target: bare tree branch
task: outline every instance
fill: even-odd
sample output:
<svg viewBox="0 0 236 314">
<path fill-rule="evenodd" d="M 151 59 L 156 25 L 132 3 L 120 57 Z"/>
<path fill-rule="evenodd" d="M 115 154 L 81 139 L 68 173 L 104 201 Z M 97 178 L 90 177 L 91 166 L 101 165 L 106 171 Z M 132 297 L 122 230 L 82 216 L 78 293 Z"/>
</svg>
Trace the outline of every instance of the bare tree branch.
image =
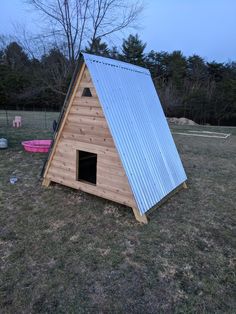
<svg viewBox="0 0 236 314">
<path fill-rule="evenodd" d="M 95 40 L 110 35 L 132 26 L 140 14 L 142 10 L 141 0 L 50 0 L 24 0 L 42 15 L 41 23 L 44 28 L 43 32 L 35 36 L 27 36 L 26 31 L 23 35 L 23 45 L 33 58 L 35 55 L 32 46 L 33 42 L 35 47 L 40 46 L 45 56 L 50 55 L 52 47 L 57 47 L 58 51 L 63 51 L 65 66 L 63 71 L 63 65 L 56 63 L 48 66 L 48 77 L 38 78 L 43 81 L 44 85 L 53 91 L 58 93 L 63 94 L 62 89 L 63 83 L 72 73 L 77 59 L 82 48 L 85 47 L 85 42 L 90 39 L 94 45 Z"/>
<path fill-rule="evenodd" d="M 54 36 L 58 34 L 58 41 L 66 39 L 67 51 L 67 55 L 72 65 L 78 57 L 80 51 L 85 40 L 92 39 L 93 42 L 96 38 L 101 38 L 120 31 L 128 27 L 132 27 L 134 22 L 136 21 L 143 8 L 140 0 L 67 0 L 25 0 L 42 14 L 42 16 L 49 22 L 47 31 L 49 37 L 52 32 L 49 28 L 57 29 L 57 32 L 53 32 Z"/>
</svg>

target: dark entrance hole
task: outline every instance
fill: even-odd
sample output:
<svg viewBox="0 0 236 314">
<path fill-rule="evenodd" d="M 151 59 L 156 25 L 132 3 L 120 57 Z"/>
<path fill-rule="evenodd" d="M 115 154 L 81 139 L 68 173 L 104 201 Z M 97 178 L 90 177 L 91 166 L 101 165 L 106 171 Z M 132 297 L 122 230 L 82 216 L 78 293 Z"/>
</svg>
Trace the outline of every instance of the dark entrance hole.
<svg viewBox="0 0 236 314">
<path fill-rule="evenodd" d="M 82 151 L 77 151 L 77 179 L 78 181 L 82 181 L 94 184 L 96 184 L 97 164 L 97 154 L 95 154 L 90 152 Z"/>
<path fill-rule="evenodd" d="M 82 91 L 82 96 L 85 97 L 92 97 L 92 92 L 91 94 L 90 88 L 84 88 L 83 93 Z"/>
</svg>

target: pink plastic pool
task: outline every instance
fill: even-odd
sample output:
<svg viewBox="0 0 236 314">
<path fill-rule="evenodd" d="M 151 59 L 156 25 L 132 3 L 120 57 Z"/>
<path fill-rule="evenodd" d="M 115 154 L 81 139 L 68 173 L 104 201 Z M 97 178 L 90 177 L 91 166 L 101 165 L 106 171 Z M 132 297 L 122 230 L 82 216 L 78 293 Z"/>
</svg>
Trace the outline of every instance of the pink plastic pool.
<svg viewBox="0 0 236 314">
<path fill-rule="evenodd" d="M 24 147 L 25 151 L 32 152 L 48 152 L 51 145 L 52 140 L 33 140 L 29 141 L 26 141 L 22 142 L 22 144 Z"/>
</svg>

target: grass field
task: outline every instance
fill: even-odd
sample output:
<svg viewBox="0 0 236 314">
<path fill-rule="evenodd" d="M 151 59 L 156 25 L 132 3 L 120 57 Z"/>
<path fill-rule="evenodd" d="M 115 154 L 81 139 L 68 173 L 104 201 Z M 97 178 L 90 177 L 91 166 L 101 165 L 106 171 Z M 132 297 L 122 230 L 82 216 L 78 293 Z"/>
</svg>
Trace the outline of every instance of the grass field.
<svg viewBox="0 0 236 314">
<path fill-rule="evenodd" d="M 58 114 L 50 114 L 45 130 L 43 125 L 32 122 L 36 114 L 38 121 L 43 120 L 42 113 L 28 113 L 28 119 L 24 118 L 24 126 L 18 130 L 6 127 L 0 118 L 0 137 L 7 137 L 9 141 L 9 149 L 0 151 L 0 313 L 7 313 L 235 313 L 235 273 L 236 261 L 235 246 L 236 170 L 236 129 L 195 127 L 191 129 L 229 132 L 233 135 L 226 139 L 215 139 L 177 135 L 174 137 L 188 176 L 188 188 L 175 195 L 161 207 L 149 214 L 150 221 L 148 225 L 140 225 L 134 219 L 131 209 L 72 189 L 54 184 L 48 188 L 41 187 L 40 173 L 46 154 L 33 154 L 24 152 L 20 144 L 22 140 L 38 138 L 48 138 L 52 136 L 50 129 L 52 121 Z M 12 174 L 20 178 L 15 185 L 10 185 L 9 180 Z M 174 126 L 173 131 L 186 131 L 191 127 L 180 127 Z"/>
</svg>

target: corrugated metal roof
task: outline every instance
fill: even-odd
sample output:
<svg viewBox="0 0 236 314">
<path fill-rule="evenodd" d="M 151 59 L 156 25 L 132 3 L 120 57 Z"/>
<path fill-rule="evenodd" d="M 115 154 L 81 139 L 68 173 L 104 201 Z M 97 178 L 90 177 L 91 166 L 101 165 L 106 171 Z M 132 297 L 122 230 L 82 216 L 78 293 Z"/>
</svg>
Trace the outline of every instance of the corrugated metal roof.
<svg viewBox="0 0 236 314">
<path fill-rule="evenodd" d="M 123 165 L 140 212 L 142 214 L 159 202 L 163 198 L 174 189 L 186 180 L 186 175 L 179 156 L 152 80 L 150 73 L 147 69 L 111 59 L 83 53 L 84 59 L 89 70 L 114 141 Z"/>
</svg>

